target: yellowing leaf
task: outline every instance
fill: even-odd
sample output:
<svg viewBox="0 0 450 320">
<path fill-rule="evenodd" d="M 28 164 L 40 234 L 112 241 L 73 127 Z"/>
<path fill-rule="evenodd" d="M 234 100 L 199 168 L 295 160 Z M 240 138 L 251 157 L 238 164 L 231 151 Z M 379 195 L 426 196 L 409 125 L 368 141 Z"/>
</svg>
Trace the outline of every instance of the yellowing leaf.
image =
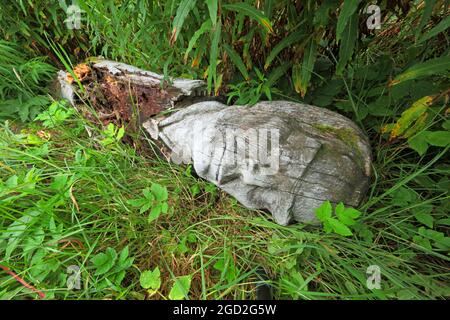
<svg viewBox="0 0 450 320">
<path fill-rule="evenodd" d="M 294 84 L 294 88 L 297 93 L 300 93 L 301 91 L 301 80 L 300 76 L 301 66 L 300 64 L 295 64 L 292 68 L 292 79 Z"/>
<path fill-rule="evenodd" d="M 400 118 L 394 126 L 391 132 L 390 139 L 391 140 L 395 139 L 403 134 L 427 111 L 428 106 L 432 104 L 433 98 L 430 96 L 425 96 L 417 101 L 408 109 L 403 112 Z M 412 132 L 408 132 L 408 136 L 412 136 Z"/>
</svg>

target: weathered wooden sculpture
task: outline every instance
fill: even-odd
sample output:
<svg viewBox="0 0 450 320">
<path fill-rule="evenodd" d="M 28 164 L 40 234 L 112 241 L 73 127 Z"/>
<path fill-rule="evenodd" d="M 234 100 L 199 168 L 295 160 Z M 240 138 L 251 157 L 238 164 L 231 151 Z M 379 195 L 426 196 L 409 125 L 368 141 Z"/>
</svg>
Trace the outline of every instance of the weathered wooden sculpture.
<svg viewBox="0 0 450 320">
<path fill-rule="evenodd" d="M 161 141 L 171 152 L 170 159 L 177 163 L 191 163 L 199 176 L 213 183 L 231 195 L 248 208 L 268 210 L 279 224 L 286 225 L 292 221 L 315 222 L 314 210 L 326 200 L 336 203 L 342 202 L 348 206 L 358 206 L 367 191 L 371 172 L 371 155 L 369 143 L 360 129 L 350 120 L 332 111 L 308 105 L 283 101 L 261 102 L 253 106 L 228 106 L 216 101 L 205 101 L 194 103 L 195 98 L 204 93 L 204 82 L 196 80 L 175 79 L 170 85 L 161 87 L 162 76 L 127 65 L 109 61 L 100 61 L 91 67 L 106 80 L 102 90 L 110 90 L 111 82 L 117 88 L 128 88 L 137 102 L 140 121 L 153 139 Z M 129 110 L 129 98 L 118 93 L 106 103 L 121 104 L 118 110 Z M 164 116 L 159 116 L 162 110 L 177 110 Z M 130 117 L 129 113 L 123 111 L 125 117 Z"/>
</svg>

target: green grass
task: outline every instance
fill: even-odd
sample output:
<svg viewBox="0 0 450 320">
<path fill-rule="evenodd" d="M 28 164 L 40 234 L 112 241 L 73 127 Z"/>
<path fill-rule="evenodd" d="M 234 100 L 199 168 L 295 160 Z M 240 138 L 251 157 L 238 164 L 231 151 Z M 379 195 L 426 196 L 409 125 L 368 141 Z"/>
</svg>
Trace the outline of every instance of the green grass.
<svg viewBox="0 0 450 320">
<path fill-rule="evenodd" d="M 147 150 L 141 155 L 129 145 L 117 142 L 104 147 L 99 142 L 103 140 L 102 131 L 76 115 L 57 126 L 43 129 L 36 123 L 21 128 L 5 123 L 0 130 L 0 193 L 1 250 L 11 251 L 6 265 L 29 283 L 45 293 L 47 298 L 85 299 L 90 298 L 145 298 L 147 292 L 138 284 L 141 271 L 159 267 L 161 271 L 161 287 L 151 298 L 163 299 L 167 297 L 176 276 L 192 275 L 189 299 L 254 299 L 254 284 L 257 279 L 256 270 L 261 265 L 270 276 L 278 298 L 324 299 L 411 298 L 442 298 L 448 295 L 448 256 L 437 248 L 427 249 L 413 243 L 411 237 L 416 234 L 418 227 L 411 210 L 421 205 L 440 204 L 442 212 L 434 214 L 436 220 L 445 216 L 448 194 L 422 201 L 407 202 L 408 196 L 395 200 L 395 190 L 414 190 L 414 181 L 441 174 L 440 170 L 427 168 L 436 158 L 419 166 L 409 166 L 399 163 L 400 155 L 393 149 L 379 148 L 377 156 L 385 161 L 377 169 L 377 176 L 392 175 L 373 185 L 374 191 L 366 206 L 366 213 L 361 222 L 372 232 L 371 241 L 359 236 L 346 238 L 301 225 L 282 227 L 275 224 L 265 214 L 244 209 L 231 198 L 208 183 L 194 178 L 186 168 L 170 165 Z M 107 285 L 107 279 L 114 279 L 114 274 L 95 275 L 96 269 L 90 259 L 110 247 L 119 252 L 126 246 L 134 260 L 121 284 Z M 126 202 L 140 196 L 153 182 L 168 187 L 169 211 L 151 223 L 147 221 L 148 211 L 143 213 Z M 11 276 L 1 274 L 0 289 L 2 298 L 29 298 L 37 296 L 16 282 Z M 382 289 L 373 291 L 366 289 L 366 267 L 377 264 L 382 270 Z M 83 287 L 79 290 L 67 290 L 67 266 L 80 266 Z M 26 224 L 12 224 L 27 216 L 33 218 Z M 90 127 L 91 137 L 87 134 L 86 127 Z M 386 183 L 391 186 L 384 193 Z M 216 267 L 220 260 L 222 267 Z"/>
</svg>

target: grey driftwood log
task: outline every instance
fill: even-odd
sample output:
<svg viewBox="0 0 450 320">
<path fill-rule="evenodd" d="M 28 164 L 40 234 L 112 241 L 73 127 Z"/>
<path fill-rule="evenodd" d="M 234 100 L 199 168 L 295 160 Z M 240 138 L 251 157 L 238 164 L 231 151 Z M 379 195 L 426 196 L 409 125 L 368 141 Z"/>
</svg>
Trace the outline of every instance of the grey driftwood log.
<svg viewBox="0 0 450 320">
<path fill-rule="evenodd" d="M 176 162 L 192 163 L 195 170 L 199 176 L 213 183 L 231 195 L 248 208 L 269 210 L 278 224 L 286 225 L 293 221 L 306 222 L 316 222 L 314 211 L 327 199 L 334 203 L 342 202 L 348 206 L 357 206 L 367 191 L 371 169 L 371 155 L 369 145 L 364 135 L 352 121 L 332 111 L 308 105 L 283 101 L 261 102 L 253 106 L 227 106 L 219 102 L 209 101 L 196 103 L 160 121 L 152 119 L 144 123 L 144 128 L 156 139 L 160 139 L 173 152 L 172 159 Z"/>
<path fill-rule="evenodd" d="M 228 106 L 216 101 L 207 101 L 184 104 L 182 108 L 176 102 L 197 96 L 204 88 L 203 81 L 179 79 L 172 82 L 167 99 L 161 102 L 160 110 L 179 109 L 168 116 L 160 116 L 155 112 L 144 119 L 143 126 L 153 139 L 160 141 L 171 151 L 170 159 L 177 163 L 191 163 L 199 176 L 213 183 L 249 208 L 269 211 L 277 223 L 286 225 L 293 221 L 306 222 L 317 222 L 314 212 L 326 199 L 334 203 L 342 202 L 347 206 L 358 206 L 368 189 L 371 171 L 371 152 L 367 138 L 353 122 L 340 114 L 314 106 L 284 101 L 261 102 L 253 106 Z M 93 67 L 105 70 L 117 78 L 141 86 L 160 87 L 161 76 L 153 73 L 115 62 L 103 61 Z"/>
</svg>

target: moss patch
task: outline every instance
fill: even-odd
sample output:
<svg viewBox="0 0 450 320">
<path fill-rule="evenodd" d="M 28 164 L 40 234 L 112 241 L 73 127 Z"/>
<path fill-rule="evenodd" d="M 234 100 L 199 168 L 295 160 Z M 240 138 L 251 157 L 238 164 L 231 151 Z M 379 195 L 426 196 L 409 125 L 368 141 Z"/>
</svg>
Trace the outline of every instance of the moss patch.
<svg viewBox="0 0 450 320">
<path fill-rule="evenodd" d="M 315 128 L 323 132 L 328 132 L 333 133 L 336 137 L 342 141 L 350 147 L 355 149 L 358 150 L 358 146 L 357 144 L 358 140 L 358 136 L 350 129 L 344 128 L 337 128 L 327 125 L 319 124 L 315 124 L 314 127 Z"/>
<path fill-rule="evenodd" d="M 358 146 L 358 141 L 359 137 L 351 129 L 343 128 L 337 128 L 327 125 L 319 124 L 315 124 L 312 126 L 322 132 L 327 132 L 331 133 L 348 146 L 353 150 L 354 150 L 357 156 L 355 160 L 358 165 L 361 169 L 361 170 L 365 171 L 364 166 L 364 157 L 361 152 Z"/>
</svg>

